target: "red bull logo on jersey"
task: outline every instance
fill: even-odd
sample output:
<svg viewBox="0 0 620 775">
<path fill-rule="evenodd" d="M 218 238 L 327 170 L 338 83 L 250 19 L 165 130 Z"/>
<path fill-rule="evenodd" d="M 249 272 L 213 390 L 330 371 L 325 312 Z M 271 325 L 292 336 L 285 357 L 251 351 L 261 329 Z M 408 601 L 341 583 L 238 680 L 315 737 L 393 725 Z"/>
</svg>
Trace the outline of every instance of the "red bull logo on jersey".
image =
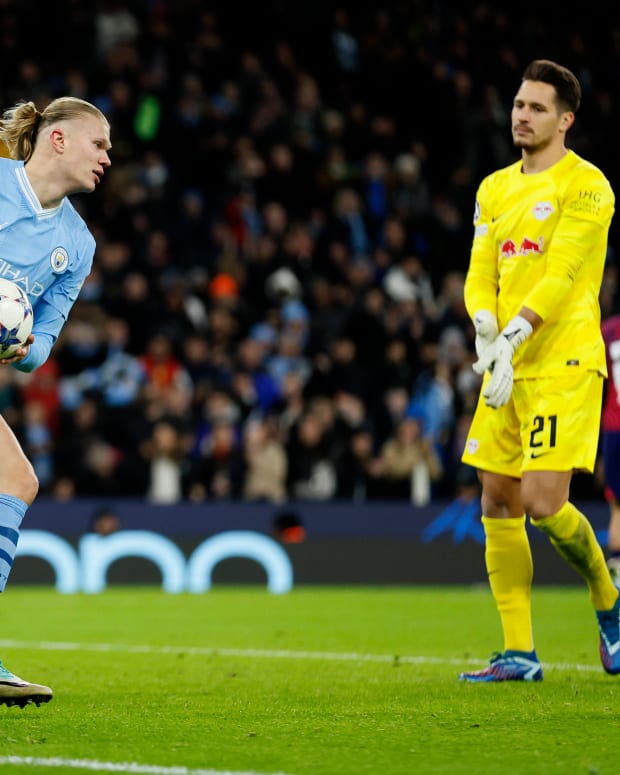
<svg viewBox="0 0 620 775">
<path fill-rule="evenodd" d="M 513 240 L 508 239 L 503 242 L 500 246 L 500 255 L 503 257 L 511 257 L 516 255 L 517 249 L 516 245 Z"/>
<path fill-rule="evenodd" d="M 536 241 L 531 240 L 525 236 L 521 243 L 519 251 L 520 254 L 523 255 L 530 253 L 542 254 L 543 250 L 543 246 L 544 240 L 542 236 Z"/>
<path fill-rule="evenodd" d="M 512 239 L 508 239 L 500 244 L 500 257 L 505 258 L 509 258 L 518 255 L 537 254 L 542 255 L 543 252 L 544 238 L 540 237 L 536 240 L 532 240 L 524 236 L 518 248 L 516 244 Z"/>
</svg>

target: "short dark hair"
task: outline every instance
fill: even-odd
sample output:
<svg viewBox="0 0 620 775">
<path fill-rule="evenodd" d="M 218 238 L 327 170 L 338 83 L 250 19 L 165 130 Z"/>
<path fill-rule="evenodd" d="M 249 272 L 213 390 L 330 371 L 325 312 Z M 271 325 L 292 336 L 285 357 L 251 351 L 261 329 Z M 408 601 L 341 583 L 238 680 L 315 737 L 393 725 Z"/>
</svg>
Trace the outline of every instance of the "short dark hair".
<svg viewBox="0 0 620 775">
<path fill-rule="evenodd" d="M 569 69 L 550 60 L 540 59 L 531 62 L 526 68 L 521 80 L 540 81 L 553 86 L 556 92 L 559 106 L 574 113 L 578 110 L 581 100 L 581 87 L 577 78 Z"/>
</svg>

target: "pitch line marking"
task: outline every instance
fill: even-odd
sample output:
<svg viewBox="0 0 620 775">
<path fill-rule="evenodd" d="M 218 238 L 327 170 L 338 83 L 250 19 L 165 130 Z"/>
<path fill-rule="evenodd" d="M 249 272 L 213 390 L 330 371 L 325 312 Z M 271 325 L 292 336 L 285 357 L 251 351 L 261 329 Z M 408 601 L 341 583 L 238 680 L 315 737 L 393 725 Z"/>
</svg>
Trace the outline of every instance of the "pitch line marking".
<svg viewBox="0 0 620 775">
<path fill-rule="evenodd" d="M 208 647 L 160 646 L 102 643 L 96 644 L 56 641 L 26 641 L 6 639 L 0 639 L 0 648 L 26 648 L 50 651 L 86 651 L 102 653 L 169 654 L 184 654 L 200 656 L 308 660 L 424 665 L 447 665 L 456 667 L 482 664 L 485 660 L 458 658 L 444 658 L 424 656 L 400 655 L 388 655 L 360 653 L 283 650 L 225 648 Z M 546 669 L 583 672 L 601 672 L 602 668 L 596 665 L 541 662 L 542 666 Z"/>
<path fill-rule="evenodd" d="M 137 775 L 248 775 L 263 775 L 257 772 L 204 769 L 194 769 L 181 766 L 166 767 L 162 766 L 141 764 L 133 762 L 106 762 L 84 759 L 66 759 L 55 757 L 48 758 L 38 757 L 0 756 L 0 765 L 10 764 L 37 767 L 59 767 L 77 769 L 82 769 L 99 772 L 133 773 Z M 264 775 L 286 775 L 285 773 L 265 773 Z"/>
</svg>

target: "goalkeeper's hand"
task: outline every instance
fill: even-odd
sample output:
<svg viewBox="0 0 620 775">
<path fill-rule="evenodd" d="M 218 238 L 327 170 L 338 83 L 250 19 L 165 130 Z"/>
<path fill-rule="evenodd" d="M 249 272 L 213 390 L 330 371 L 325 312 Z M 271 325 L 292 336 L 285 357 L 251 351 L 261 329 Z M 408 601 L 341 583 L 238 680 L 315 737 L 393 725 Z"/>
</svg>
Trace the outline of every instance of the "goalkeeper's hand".
<svg viewBox="0 0 620 775">
<path fill-rule="evenodd" d="M 495 346 L 496 357 L 491 367 L 491 376 L 483 390 L 483 395 L 486 405 L 496 409 L 504 405 L 508 402 L 512 391 L 514 375 L 512 361 L 512 357 L 513 351 L 508 342 L 500 335 Z"/>
<path fill-rule="evenodd" d="M 480 374 L 487 370 L 491 371 L 491 376 L 483 392 L 486 405 L 494 408 L 498 408 L 506 404 L 511 395 L 513 383 L 513 370 L 512 361 L 513 355 L 516 350 L 532 332 L 532 326 L 523 316 L 515 316 L 505 327 L 502 331 L 473 366 L 474 370 Z"/>
<path fill-rule="evenodd" d="M 478 358 L 482 357 L 486 351 L 498 336 L 498 326 L 496 318 L 489 310 L 480 310 L 473 316 L 473 321 L 475 332 L 475 348 Z"/>
</svg>

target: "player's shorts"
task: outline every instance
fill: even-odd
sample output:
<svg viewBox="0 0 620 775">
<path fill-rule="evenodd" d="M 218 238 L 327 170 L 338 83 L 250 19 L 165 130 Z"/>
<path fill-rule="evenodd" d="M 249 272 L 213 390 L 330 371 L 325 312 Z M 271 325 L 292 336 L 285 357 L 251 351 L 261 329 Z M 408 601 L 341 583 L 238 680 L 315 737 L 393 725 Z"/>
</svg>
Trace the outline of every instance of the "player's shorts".
<svg viewBox="0 0 620 775">
<path fill-rule="evenodd" d="M 498 410 L 486 406 L 481 392 L 462 456 L 464 462 L 478 469 L 519 478 L 523 471 L 580 471 L 593 472 L 597 454 L 604 380 L 599 372 L 590 371 L 571 375 L 515 380 L 510 401 Z"/>
<path fill-rule="evenodd" d="M 603 431 L 602 436 L 601 443 L 604 472 L 605 484 L 615 499 L 620 502 L 620 431 Z"/>
</svg>

